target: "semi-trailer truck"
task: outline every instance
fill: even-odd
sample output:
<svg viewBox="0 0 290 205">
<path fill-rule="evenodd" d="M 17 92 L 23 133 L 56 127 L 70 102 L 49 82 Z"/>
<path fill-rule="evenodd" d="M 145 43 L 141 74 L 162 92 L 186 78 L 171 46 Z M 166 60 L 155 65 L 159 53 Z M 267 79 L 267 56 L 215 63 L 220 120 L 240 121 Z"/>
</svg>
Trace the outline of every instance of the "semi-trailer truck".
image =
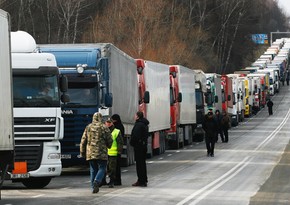
<svg viewBox="0 0 290 205">
<path fill-rule="evenodd" d="M 170 92 L 171 109 L 171 127 L 168 131 L 168 144 L 170 148 L 177 148 L 182 147 L 186 144 L 192 143 L 193 131 L 196 126 L 196 109 L 195 86 L 195 72 L 192 70 L 186 67 L 178 65 L 169 66 L 170 87 L 171 93 Z"/>
<path fill-rule="evenodd" d="M 54 54 L 61 74 L 65 74 L 68 78 L 68 93 L 70 97 L 70 103 L 62 104 L 62 112 L 65 123 L 64 131 L 65 129 L 64 139 L 61 141 L 62 145 L 62 160 L 65 166 L 77 165 L 85 161 L 79 157 L 79 144 L 82 133 L 87 124 L 91 123 L 92 115 L 96 112 L 102 112 L 104 119 L 114 114 L 119 114 L 124 125 L 125 129 L 124 146 L 122 156 L 122 163 L 124 167 L 134 163 L 134 155 L 133 148 L 129 145 L 131 131 L 134 124 L 134 116 L 138 108 L 138 81 L 136 71 L 136 61 L 125 53 L 112 44 L 106 43 L 95 43 L 93 44 L 55 44 L 39 45 L 40 51 Z"/>
<path fill-rule="evenodd" d="M 169 66 L 168 65 L 155 62 L 151 61 L 146 61 L 142 59 L 136 59 L 138 80 L 139 100 L 139 110 L 143 112 L 145 117 L 149 120 L 149 132 L 148 143 L 147 156 L 151 157 L 154 154 L 160 154 L 165 152 L 165 148 L 167 136 L 167 131 L 170 127 L 170 85 L 169 81 L 168 72 Z"/>
<path fill-rule="evenodd" d="M 61 148 L 59 140 L 63 139 L 63 119 L 61 116 L 61 108 L 60 103 L 62 98 L 63 103 L 68 101 L 67 95 L 63 94 L 67 89 L 67 82 L 65 76 L 59 75 L 59 73 L 54 55 L 50 54 L 37 52 L 35 39 L 29 34 L 21 30 L 16 32 L 11 32 L 12 69 L 13 75 L 14 126 L 15 142 L 15 165 L 13 170 L 10 170 L 10 179 L 15 182 L 22 182 L 27 188 L 42 188 L 49 184 L 52 178 L 61 175 L 62 166 L 60 157 L 61 153 Z"/>
</svg>

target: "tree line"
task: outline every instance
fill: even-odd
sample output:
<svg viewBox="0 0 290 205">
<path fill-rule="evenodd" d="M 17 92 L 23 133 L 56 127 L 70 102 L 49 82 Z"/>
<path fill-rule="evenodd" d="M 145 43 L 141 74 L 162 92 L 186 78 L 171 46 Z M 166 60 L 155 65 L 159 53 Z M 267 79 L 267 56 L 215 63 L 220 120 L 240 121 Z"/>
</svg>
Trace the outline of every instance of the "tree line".
<svg viewBox="0 0 290 205">
<path fill-rule="evenodd" d="M 12 31 L 21 30 L 27 31 L 35 38 L 37 43 L 83 43 L 106 42 L 112 43 L 133 57 L 170 64 L 180 64 L 195 69 L 201 69 L 206 72 L 229 73 L 248 65 L 257 58 L 257 50 L 264 48 L 254 44 L 251 39 L 251 34 L 257 34 L 261 33 L 268 34 L 273 31 L 286 31 L 288 27 L 288 18 L 278 6 L 277 0 L 154 0 L 34 0 L 0 0 L 0 8 L 10 13 L 12 26 Z"/>
</svg>

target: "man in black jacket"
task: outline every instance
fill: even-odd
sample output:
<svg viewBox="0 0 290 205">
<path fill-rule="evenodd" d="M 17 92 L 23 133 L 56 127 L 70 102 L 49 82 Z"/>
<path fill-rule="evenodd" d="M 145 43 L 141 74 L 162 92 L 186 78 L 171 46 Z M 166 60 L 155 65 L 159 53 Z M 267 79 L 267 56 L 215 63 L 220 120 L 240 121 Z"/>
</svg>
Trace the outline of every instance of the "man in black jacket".
<svg viewBox="0 0 290 205">
<path fill-rule="evenodd" d="M 272 108 L 274 104 L 273 103 L 270 98 L 267 103 L 268 111 L 269 115 L 273 115 L 273 109 Z"/>
<path fill-rule="evenodd" d="M 134 153 L 136 164 L 136 170 L 138 179 L 137 182 L 133 183 L 132 186 L 139 186 L 146 187 L 148 182 L 147 175 L 146 161 L 147 147 L 147 140 L 149 133 L 148 134 L 148 129 L 149 121 L 145 118 L 144 117 L 142 112 L 138 111 L 135 116 L 135 124 L 132 130 L 130 143 L 134 148 Z"/>
<path fill-rule="evenodd" d="M 206 134 L 205 139 L 207 151 L 207 156 L 215 157 L 214 156 L 214 150 L 216 139 L 217 128 L 217 124 L 214 118 L 212 110 L 210 109 L 205 117 L 204 123 L 203 124 L 203 128 Z"/>
</svg>

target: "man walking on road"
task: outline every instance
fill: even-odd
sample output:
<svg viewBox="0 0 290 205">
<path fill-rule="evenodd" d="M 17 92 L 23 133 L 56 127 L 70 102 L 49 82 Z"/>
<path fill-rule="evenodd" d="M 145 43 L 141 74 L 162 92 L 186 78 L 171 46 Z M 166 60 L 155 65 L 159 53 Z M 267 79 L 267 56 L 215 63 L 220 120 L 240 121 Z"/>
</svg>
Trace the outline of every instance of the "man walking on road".
<svg viewBox="0 0 290 205">
<path fill-rule="evenodd" d="M 286 74 L 286 80 L 287 86 L 289 86 L 290 74 L 289 69 L 287 68 L 286 72 L 285 76 Z"/>
<path fill-rule="evenodd" d="M 217 128 L 217 124 L 214 118 L 212 110 L 209 110 L 207 116 L 206 114 L 205 119 L 203 123 L 203 128 L 206 134 L 205 139 L 207 151 L 207 156 L 215 157 L 214 156 L 214 150 L 216 139 Z"/>
<path fill-rule="evenodd" d="M 106 169 L 108 157 L 107 150 L 109 148 L 111 148 L 113 142 L 110 130 L 102 122 L 102 115 L 99 113 L 94 113 L 92 123 L 89 124 L 85 129 L 82 136 L 80 144 L 80 156 L 85 158 L 89 163 L 90 167 L 90 171 L 91 185 L 94 193 L 98 193 L 102 180 L 106 173 Z"/>
<path fill-rule="evenodd" d="M 230 127 L 231 123 L 230 118 L 228 114 L 224 109 L 222 112 L 222 116 L 223 116 L 222 118 L 221 125 L 224 136 L 224 142 L 227 143 L 229 138 L 228 137 L 228 131 Z"/>
<path fill-rule="evenodd" d="M 268 111 L 269 115 L 273 115 L 273 109 L 272 111 L 273 103 L 270 98 L 267 103 Z"/>
<path fill-rule="evenodd" d="M 148 129 L 149 121 L 145 118 L 144 117 L 142 112 L 138 111 L 135 116 L 135 124 L 132 130 L 130 143 L 134 148 L 134 153 L 136 164 L 136 170 L 138 179 L 134 184 L 133 182 L 132 186 L 137 186 L 146 187 L 148 182 L 147 175 L 146 161 L 147 147 Z"/>
<path fill-rule="evenodd" d="M 224 137 L 222 129 L 222 124 L 221 126 L 223 116 L 221 115 L 220 110 L 216 110 L 215 113 L 214 120 L 216 121 L 217 127 L 216 138 L 216 142 L 218 142 L 218 137 L 220 134 L 221 140 L 223 143 L 224 141 Z"/>
</svg>

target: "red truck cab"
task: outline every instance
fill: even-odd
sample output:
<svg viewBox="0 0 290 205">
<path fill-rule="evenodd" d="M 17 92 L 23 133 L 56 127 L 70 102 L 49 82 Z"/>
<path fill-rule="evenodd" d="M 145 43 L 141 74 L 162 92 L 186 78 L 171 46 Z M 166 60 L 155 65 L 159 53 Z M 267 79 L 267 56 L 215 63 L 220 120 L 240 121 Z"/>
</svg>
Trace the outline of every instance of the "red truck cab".
<svg viewBox="0 0 290 205">
<path fill-rule="evenodd" d="M 175 66 L 170 66 L 169 69 L 170 89 L 170 113 L 171 121 L 170 119 L 171 125 L 170 130 L 166 131 L 168 132 L 168 143 L 169 147 L 178 149 L 179 147 L 180 142 L 179 137 L 178 121 L 180 116 L 180 111 L 179 104 L 181 101 L 181 94 L 179 91 L 179 86 L 177 76 L 178 72 L 178 68 Z"/>
</svg>

